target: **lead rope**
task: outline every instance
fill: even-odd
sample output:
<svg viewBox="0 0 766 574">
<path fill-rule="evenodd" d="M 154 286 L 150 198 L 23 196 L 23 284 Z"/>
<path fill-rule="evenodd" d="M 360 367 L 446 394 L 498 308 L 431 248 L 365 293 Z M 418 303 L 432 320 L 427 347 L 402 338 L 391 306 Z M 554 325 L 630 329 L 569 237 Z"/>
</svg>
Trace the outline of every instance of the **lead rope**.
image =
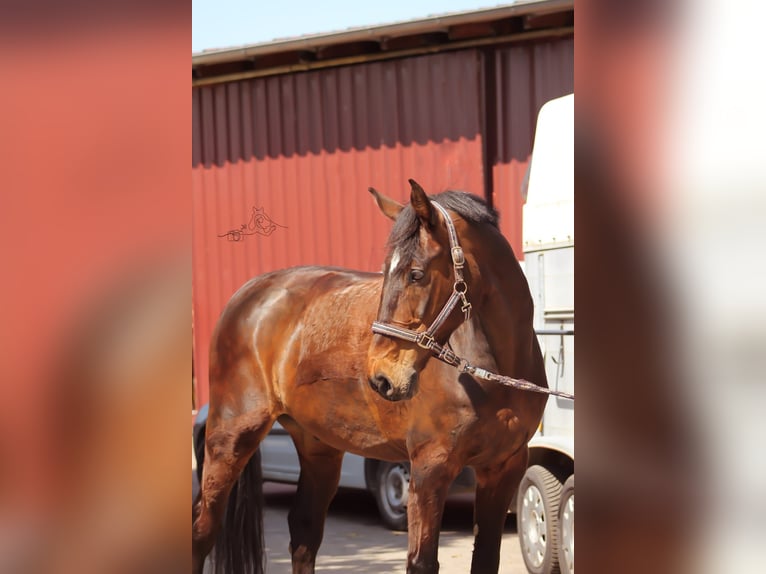
<svg viewBox="0 0 766 574">
<path fill-rule="evenodd" d="M 555 396 L 567 399 L 574 401 L 574 395 L 572 394 L 539 386 L 524 379 L 519 379 L 497 374 L 479 367 L 474 367 L 466 360 L 458 356 L 450 349 L 446 346 L 442 346 L 437 341 L 432 341 L 429 348 L 436 358 L 447 364 L 455 367 L 461 372 L 467 373 L 472 376 L 522 390 Z"/>
</svg>

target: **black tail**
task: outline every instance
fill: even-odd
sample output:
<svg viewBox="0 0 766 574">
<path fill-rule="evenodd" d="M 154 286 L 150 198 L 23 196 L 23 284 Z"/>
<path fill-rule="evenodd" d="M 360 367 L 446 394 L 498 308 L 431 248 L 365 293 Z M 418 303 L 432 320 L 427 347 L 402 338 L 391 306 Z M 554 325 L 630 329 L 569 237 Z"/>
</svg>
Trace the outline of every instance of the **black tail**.
<svg viewBox="0 0 766 574">
<path fill-rule="evenodd" d="M 216 541 L 213 554 L 214 574 L 263 574 L 265 570 L 265 551 L 263 521 L 263 498 L 261 457 L 259 448 L 248 462 L 231 491 L 221 530 Z"/>
</svg>

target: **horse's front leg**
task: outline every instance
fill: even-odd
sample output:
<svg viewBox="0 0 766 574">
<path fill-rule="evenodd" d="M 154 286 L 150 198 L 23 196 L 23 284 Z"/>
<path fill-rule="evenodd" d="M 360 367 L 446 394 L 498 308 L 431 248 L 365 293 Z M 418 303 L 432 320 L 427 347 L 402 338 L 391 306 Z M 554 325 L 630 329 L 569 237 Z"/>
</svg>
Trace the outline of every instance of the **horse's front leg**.
<svg viewBox="0 0 766 574">
<path fill-rule="evenodd" d="M 474 526 L 475 538 L 471 574 L 489 574 L 498 572 L 500 556 L 500 547 L 508 508 L 519 485 L 527 466 L 528 450 L 526 445 L 512 457 L 494 467 L 476 468 L 477 485 L 474 512 Z"/>
<path fill-rule="evenodd" d="M 454 463 L 449 462 L 447 457 L 431 453 L 420 453 L 411 463 L 411 473 L 408 503 L 408 551 L 407 574 L 430 574 L 439 572 L 438 553 L 439 535 L 446 497 L 451 484 L 461 469 Z"/>
</svg>

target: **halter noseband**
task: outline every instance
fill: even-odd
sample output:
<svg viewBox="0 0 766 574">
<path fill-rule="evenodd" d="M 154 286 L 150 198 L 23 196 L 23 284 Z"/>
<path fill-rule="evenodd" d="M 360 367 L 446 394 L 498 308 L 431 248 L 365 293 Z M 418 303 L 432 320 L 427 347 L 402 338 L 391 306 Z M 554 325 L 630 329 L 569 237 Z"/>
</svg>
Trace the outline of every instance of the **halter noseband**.
<svg viewBox="0 0 766 574">
<path fill-rule="evenodd" d="M 464 255 L 458 241 L 454 225 L 445 208 L 432 200 L 432 204 L 436 207 L 442 215 L 448 231 L 455 279 L 452 293 L 439 314 L 426 331 L 416 331 L 378 322 L 372 323 L 372 332 L 378 334 L 406 340 L 432 352 L 438 359 L 472 376 L 522 390 L 560 397 L 574 401 L 574 394 L 542 387 L 523 379 L 518 379 L 488 371 L 482 368 L 472 366 L 467 360 L 456 355 L 446 344 L 442 345 L 435 340 L 435 333 L 461 300 L 462 304 L 461 308 L 467 321 L 470 317 L 471 305 L 467 298 L 467 285 L 463 279 Z"/>
<path fill-rule="evenodd" d="M 433 350 L 438 344 L 434 338 L 437 331 L 445 321 L 460 301 L 465 321 L 470 318 L 471 304 L 467 298 L 467 285 L 463 277 L 463 269 L 465 262 L 463 250 L 459 244 L 454 224 L 445 208 L 432 200 L 432 205 L 441 213 L 447 228 L 450 243 L 453 268 L 455 278 L 452 294 L 438 315 L 429 327 L 424 331 L 417 331 L 398 327 L 387 323 L 373 322 L 372 327 L 372 332 L 378 334 L 397 338 L 414 343 L 427 350 Z"/>
</svg>

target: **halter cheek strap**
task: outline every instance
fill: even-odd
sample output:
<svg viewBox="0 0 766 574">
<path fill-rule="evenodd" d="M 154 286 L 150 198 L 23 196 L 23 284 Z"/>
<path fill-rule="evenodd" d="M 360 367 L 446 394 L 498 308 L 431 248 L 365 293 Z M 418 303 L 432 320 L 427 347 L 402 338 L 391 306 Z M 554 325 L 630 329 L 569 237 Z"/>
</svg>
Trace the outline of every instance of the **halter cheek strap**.
<svg viewBox="0 0 766 574">
<path fill-rule="evenodd" d="M 414 343 L 427 350 L 433 349 L 436 343 L 435 336 L 437 331 L 447 319 L 458 304 L 460 303 L 465 322 L 470 319 L 471 305 L 467 297 L 467 287 L 463 275 L 463 269 L 465 265 L 464 253 L 459 243 L 454 225 L 446 209 L 433 200 L 432 205 L 440 212 L 447 228 L 449 238 L 454 277 L 453 291 L 438 315 L 425 331 L 417 331 L 402 328 L 389 324 L 375 321 L 372 325 L 373 333 L 394 337 Z"/>
<path fill-rule="evenodd" d="M 542 387 L 523 379 L 518 379 L 494 373 L 471 365 L 464 359 L 458 356 L 447 347 L 442 345 L 435 340 L 435 334 L 460 301 L 465 321 L 470 318 L 471 305 L 467 298 L 467 286 L 463 277 L 463 269 L 465 264 L 464 253 L 459 244 L 454 225 L 445 208 L 432 200 L 432 205 L 441 213 L 448 231 L 455 279 L 452 294 L 432 324 L 424 331 L 415 331 L 376 321 L 372 325 L 373 333 L 397 338 L 414 343 L 431 352 L 440 360 L 476 377 L 522 390 L 552 395 L 574 401 L 574 394 Z"/>
</svg>

